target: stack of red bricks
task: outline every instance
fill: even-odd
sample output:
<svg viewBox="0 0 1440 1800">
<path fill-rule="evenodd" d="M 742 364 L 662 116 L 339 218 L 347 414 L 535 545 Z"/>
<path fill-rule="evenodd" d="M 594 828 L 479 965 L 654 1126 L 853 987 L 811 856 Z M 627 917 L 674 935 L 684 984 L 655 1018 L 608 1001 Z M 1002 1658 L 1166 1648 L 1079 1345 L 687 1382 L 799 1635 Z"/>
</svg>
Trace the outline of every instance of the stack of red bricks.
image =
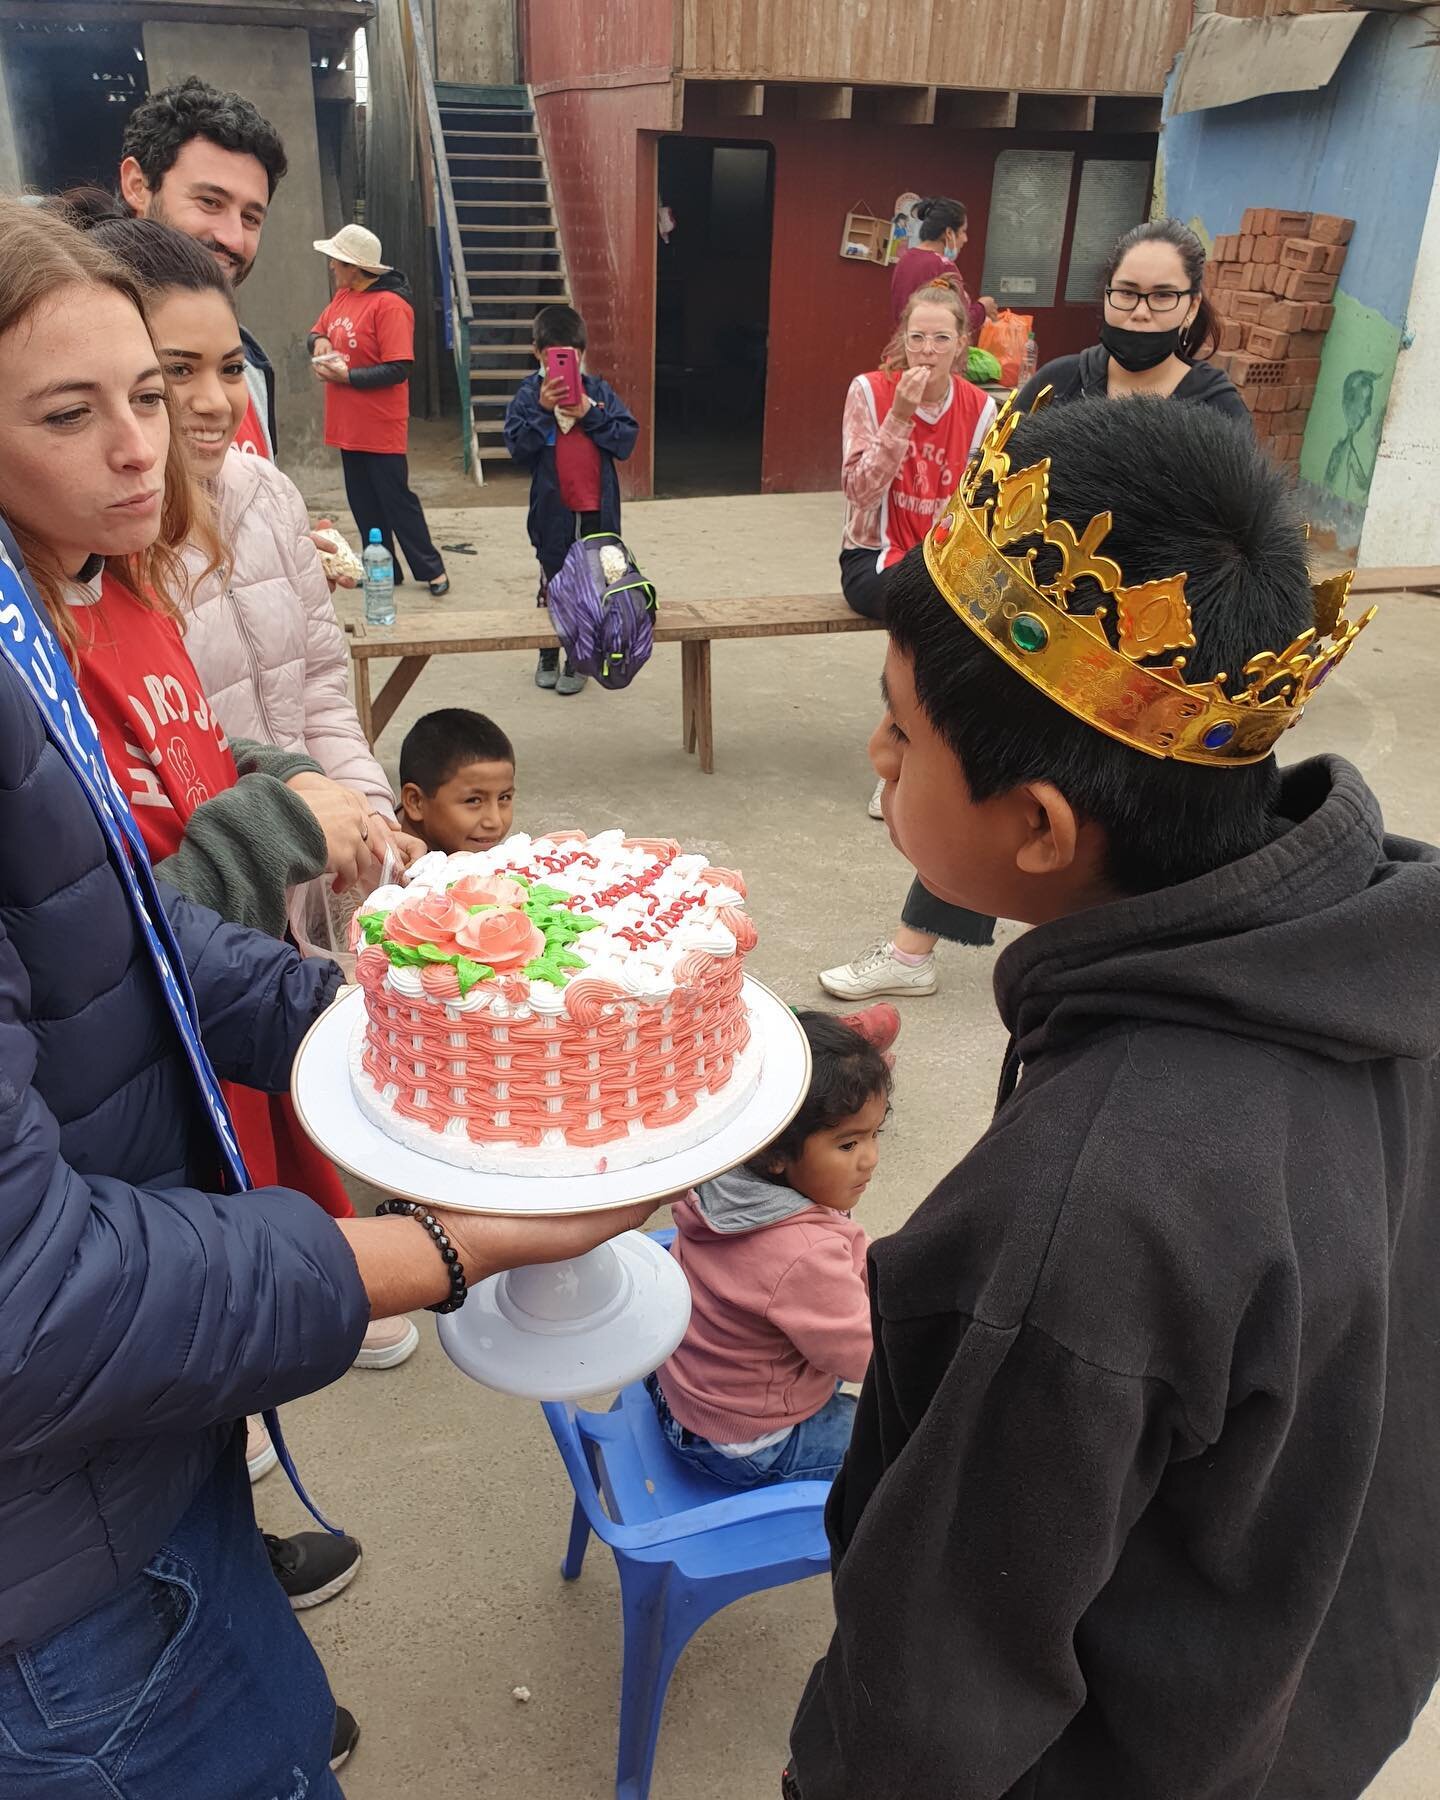
<svg viewBox="0 0 1440 1800">
<path fill-rule="evenodd" d="M 1355 222 L 1335 216 L 1255 208 L 1245 211 L 1240 233 L 1216 239 L 1208 288 L 1219 326 L 1219 348 L 1212 360 L 1227 371 L 1252 411 L 1258 437 L 1285 464 L 1298 469 L 1300 450 L 1317 383 L 1324 337 L 1334 317 L 1334 296 Z"/>
</svg>

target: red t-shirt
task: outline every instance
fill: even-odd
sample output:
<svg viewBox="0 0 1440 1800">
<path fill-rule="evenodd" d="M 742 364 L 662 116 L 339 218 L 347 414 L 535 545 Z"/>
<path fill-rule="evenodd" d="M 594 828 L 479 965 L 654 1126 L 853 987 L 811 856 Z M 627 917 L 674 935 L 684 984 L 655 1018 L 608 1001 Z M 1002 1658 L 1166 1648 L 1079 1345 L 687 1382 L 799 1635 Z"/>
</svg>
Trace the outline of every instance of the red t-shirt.
<svg viewBox="0 0 1440 1800">
<path fill-rule="evenodd" d="M 245 416 L 233 440 L 234 447 L 247 454 L 256 454 L 270 460 L 270 450 L 252 393 L 249 399 Z"/>
<path fill-rule="evenodd" d="M 943 509 L 980 442 L 994 410 L 993 400 L 978 387 L 952 375 L 950 397 L 933 423 L 916 412 L 905 459 L 880 504 L 881 568 L 893 566 L 913 545 L 922 542 L 937 514 Z M 878 428 L 890 413 L 900 372 L 878 371 L 865 374 Z"/>
<path fill-rule="evenodd" d="M 395 291 L 374 288 L 361 292 L 342 290 L 336 294 L 317 320 L 312 331 L 325 337 L 350 368 L 365 368 L 392 361 L 414 361 L 414 313 L 409 303 Z M 356 389 L 342 382 L 325 383 L 325 443 L 333 448 L 403 455 L 408 448 L 409 380 L 376 389 Z"/>
<path fill-rule="evenodd" d="M 79 688 L 100 732 L 107 762 L 126 795 L 154 862 L 177 850 L 190 815 L 205 801 L 233 786 L 239 777 L 224 729 L 209 703 L 174 619 L 140 604 L 106 570 L 97 603 L 72 608 L 80 639 Z"/>
<path fill-rule="evenodd" d="M 601 502 L 601 455 L 598 447 L 579 421 L 567 432 L 562 432 L 556 423 L 555 457 L 556 471 L 562 502 L 572 513 L 598 512 Z"/>
<path fill-rule="evenodd" d="M 79 636 L 78 688 L 99 730 L 108 767 L 124 790 L 153 861 L 162 861 L 179 847 L 191 814 L 205 801 L 233 786 L 240 777 L 223 728 L 211 707 L 174 618 L 141 604 L 106 571 L 97 603 L 72 608 Z M 334 1217 L 353 1216 L 353 1207 L 335 1171 L 297 1124 L 288 1095 L 268 1095 L 224 1081 L 222 1085 L 252 1181 L 259 1186 L 282 1184 L 307 1194 Z"/>
</svg>

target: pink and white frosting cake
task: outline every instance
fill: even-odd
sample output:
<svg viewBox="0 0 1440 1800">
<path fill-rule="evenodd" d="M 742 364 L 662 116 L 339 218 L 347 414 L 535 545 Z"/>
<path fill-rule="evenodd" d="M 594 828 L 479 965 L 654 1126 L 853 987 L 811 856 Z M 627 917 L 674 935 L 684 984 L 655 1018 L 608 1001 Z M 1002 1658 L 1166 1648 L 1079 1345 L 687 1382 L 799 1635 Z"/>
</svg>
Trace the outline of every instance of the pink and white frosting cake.
<svg viewBox="0 0 1440 1800">
<path fill-rule="evenodd" d="M 352 1045 L 351 1076 L 361 1108 L 386 1134 L 429 1156 L 479 1171 L 565 1175 L 626 1168 L 677 1152 L 719 1131 L 749 1100 L 761 1072 L 742 993 L 743 959 L 756 940 L 742 878 L 667 840 L 631 839 L 614 829 L 592 838 L 577 830 L 511 838 L 488 852 L 427 855 L 412 867 L 407 884 L 379 889 L 360 910 L 351 929 L 367 1016 Z"/>
</svg>

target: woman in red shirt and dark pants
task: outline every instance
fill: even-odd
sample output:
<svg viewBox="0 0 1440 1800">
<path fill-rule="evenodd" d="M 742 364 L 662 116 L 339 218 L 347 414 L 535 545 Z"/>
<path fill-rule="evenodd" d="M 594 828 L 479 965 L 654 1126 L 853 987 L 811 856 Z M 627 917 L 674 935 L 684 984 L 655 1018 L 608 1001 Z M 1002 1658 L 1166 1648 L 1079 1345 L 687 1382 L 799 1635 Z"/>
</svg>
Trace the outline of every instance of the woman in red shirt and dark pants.
<svg viewBox="0 0 1440 1800">
<path fill-rule="evenodd" d="M 364 547 L 376 528 L 394 559 L 397 585 L 403 578 L 396 539 L 411 573 L 439 597 L 449 592 L 449 580 L 408 475 L 409 370 L 413 362 L 414 316 L 407 279 L 381 261 L 381 240 L 363 227 L 348 224 L 331 239 L 315 241 L 314 249 L 327 256 L 336 292 L 308 336 L 316 376 L 325 383 L 325 442 L 341 452 L 347 496 Z"/>
</svg>

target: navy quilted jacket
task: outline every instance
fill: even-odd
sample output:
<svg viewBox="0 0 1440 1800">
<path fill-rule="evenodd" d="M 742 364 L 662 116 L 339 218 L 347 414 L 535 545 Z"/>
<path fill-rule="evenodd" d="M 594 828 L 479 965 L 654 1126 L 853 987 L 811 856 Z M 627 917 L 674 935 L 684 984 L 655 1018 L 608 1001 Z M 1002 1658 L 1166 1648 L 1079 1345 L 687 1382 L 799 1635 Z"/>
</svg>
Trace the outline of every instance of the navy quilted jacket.
<svg viewBox="0 0 1440 1800">
<path fill-rule="evenodd" d="M 368 1320 L 368 1302 L 345 1239 L 317 1204 L 281 1188 L 219 1196 L 213 1142 L 149 959 L 95 816 L 15 674 L 0 660 L 0 1653 L 38 1640 L 78 1618 L 146 1564 L 207 1476 L 237 1419 L 327 1385 L 351 1364 Z M 332 996 L 338 977 L 331 964 L 303 962 L 285 945 L 223 921 L 166 890 L 166 901 L 196 993 L 205 1043 L 220 1075 L 271 1091 L 285 1089 L 300 1037 Z"/>
</svg>

